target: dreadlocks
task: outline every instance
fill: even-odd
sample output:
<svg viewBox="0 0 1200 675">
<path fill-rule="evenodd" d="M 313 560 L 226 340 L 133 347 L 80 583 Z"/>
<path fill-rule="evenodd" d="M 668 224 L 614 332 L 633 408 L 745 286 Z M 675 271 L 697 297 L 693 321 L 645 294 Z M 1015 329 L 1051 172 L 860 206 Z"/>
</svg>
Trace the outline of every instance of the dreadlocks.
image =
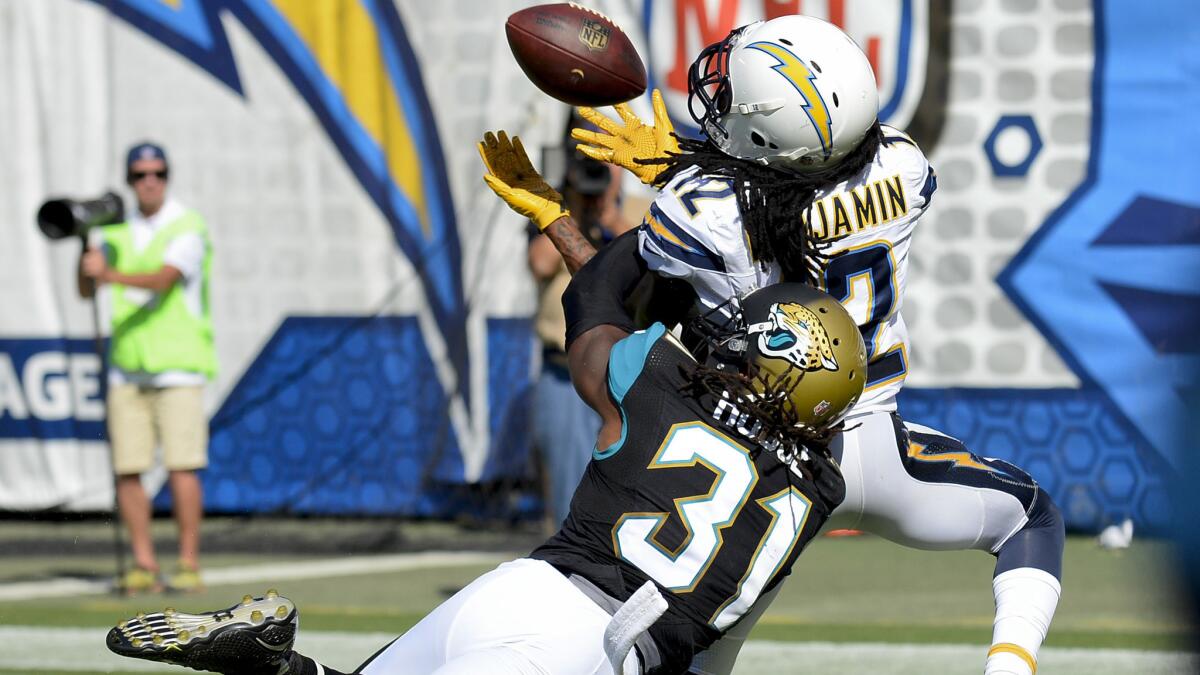
<svg viewBox="0 0 1200 675">
<path fill-rule="evenodd" d="M 785 280 L 814 283 L 826 257 L 819 250 L 821 245 L 806 226 L 807 213 L 819 188 L 844 181 L 861 171 L 875 156 L 882 138 L 878 120 L 869 130 L 859 146 L 834 167 L 811 173 L 797 173 L 768 167 L 724 154 L 710 139 L 696 140 L 678 137 L 681 153 L 671 155 L 654 183 L 660 189 L 681 173 L 697 166 L 702 174 L 723 177 L 733 181 L 739 208 L 755 259 L 763 263 L 779 261 Z M 664 164 L 660 157 L 642 163 Z"/>
<path fill-rule="evenodd" d="M 782 444 L 787 454 L 805 447 L 823 454 L 829 453 L 826 444 L 841 428 L 813 429 L 799 424 L 797 412 L 788 395 L 789 390 L 800 385 L 800 377 L 772 377 L 752 371 L 749 375 L 729 369 L 692 365 L 686 368 L 680 367 L 685 382 L 680 388 L 681 393 L 697 400 L 718 400 L 725 398 L 736 404 L 739 412 L 749 414 L 755 425 L 751 440 L 770 447 Z"/>
</svg>

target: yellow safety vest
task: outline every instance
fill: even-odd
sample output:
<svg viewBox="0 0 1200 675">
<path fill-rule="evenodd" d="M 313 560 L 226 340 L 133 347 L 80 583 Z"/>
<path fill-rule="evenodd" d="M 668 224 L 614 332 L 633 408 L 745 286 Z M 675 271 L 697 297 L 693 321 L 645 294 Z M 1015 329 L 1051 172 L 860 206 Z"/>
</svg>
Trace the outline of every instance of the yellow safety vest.
<svg viewBox="0 0 1200 675">
<path fill-rule="evenodd" d="M 143 306 L 126 299 L 126 285 L 111 284 L 112 315 L 111 362 L 122 370 L 155 373 L 173 370 L 203 373 L 210 379 L 215 376 L 217 366 L 209 308 L 208 284 L 211 256 L 206 226 L 199 214 L 187 210 L 183 215 L 158 230 L 146 247 L 139 251 L 134 250 L 129 224 L 123 223 L 103 227 L 104 240 L 113 253 L 112 267 L 123 274 L 150 274 L 162 267 L 164 251 L 171 240 L 180 235 L 194 232 L 201 236 L 205 244 L 201 283 L 201 316 L 195 316 L 186 305 L 182 283 L 177 283 L 150 303 Z"/>
</svg>

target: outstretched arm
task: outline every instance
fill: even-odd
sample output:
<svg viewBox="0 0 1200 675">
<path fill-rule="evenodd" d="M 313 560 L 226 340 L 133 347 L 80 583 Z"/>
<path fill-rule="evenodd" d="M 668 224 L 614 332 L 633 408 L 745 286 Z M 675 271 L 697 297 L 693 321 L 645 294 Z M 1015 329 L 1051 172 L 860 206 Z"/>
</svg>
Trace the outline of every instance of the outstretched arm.
<svg viewBox="0 0 1200 675">
<path fill-rule="evenodd" d="M 501 132 L 488 132 L 478 147 L 487 170 L 483 180 L 515 211 L 530 218 L 550 239 L 562 255 L 574 277 L 563 296 L 567 325 L 568 364 L 573 383 L 581 398 L 599 413 L 603 422 L 599 442 L 602 448 L 619 438 L 621 427 L 620 415 L 607 392 L 607 364 L 611 347 L 634 330 L 634 323 L 625 306 L 625 301 L 648 270 L 638 251 L 636 230 L 630 230 L 599 252 L 583 236 L 578 226 L 561 204 L 562 199 L 534 169 L 519 139 Z"/>
<path fill-rule="evenodd" d="M 597 252 L 595 248 L 582 233 L 578 225 L 568 213 L 553 222 L 543 231 L 551 241 L 562 256 L 570 273 L 574 274 L 582 268 Z"/>
<path fill-rule="evenodd" d="M 567 328 L 568 365 L 572 381 L 581 398 L 600 414 L 603 422 L 597 446 L 606 447 L 619 439 L 621 428 L 620 414 L 609 395 L 607 376 L 608 359 L 613 346 L 634 331 L 634 321 L 626 309 L 625 300 L 646 272 L 645 264 L 637 253 L 637 231 L 631 231 L 619 237 L 603 249 L 575 274 L 563 297 Z"/>
</svg>

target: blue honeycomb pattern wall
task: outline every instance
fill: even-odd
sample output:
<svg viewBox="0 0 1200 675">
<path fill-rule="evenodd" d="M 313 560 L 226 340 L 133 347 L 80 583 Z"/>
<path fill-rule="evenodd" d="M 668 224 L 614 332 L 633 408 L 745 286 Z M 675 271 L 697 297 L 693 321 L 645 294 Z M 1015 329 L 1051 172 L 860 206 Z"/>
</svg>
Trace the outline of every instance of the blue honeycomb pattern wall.
<svg viewBox="0 0 1200 675">
<path fill-rule="evenodd" d="M 283 512 L 287 513 L 444 516 L 479 507 L 477 501 L 461 499 L 462 458 L 446 412 L 446 401 L 414 317 L 383 318 L 292 318 L 285 321 L 212 420 L 211 466 L 205 473 L 208 509 L 220 512 Z M 905 389 L 901 397 L 901 415 L 960 438 L 977 453 L 1010 461 L 1028 470 L 1055 498 L 1073 529 L 1093 531 L 1129 516 L 1150 531 L 1164 531 L 1169 517 L 1165 484 L 1170 471 L 1164 460 L 1109 410 L 1099 390 Z M 489 422 L 492 442 L 482 481 L 518 481 L 528 475 L 531 348 L 528 319 L 496 319 L 488 323 Z M 169 505 L 169 494 L 159 494 L 159 507 Z"/>
<path fill-rule="evenodd" d="M 456 487 L 462 484 L 463 466 L 458 444 L 447 414 L 447 401 L 414 317 L 287 318 L 211 420 L 210 466 L 204 475 L 207 510 L 219 512 L 275 512 L 325 514 L 355 514 L 448 515 L 463 507 Z M 529 380 L 531 349 L 528 319 L 489 321 L 490 389 L 498 395 L 491 403 L 492 436 L 498 443 L 483 479 L 493 481 L 523 470 L 528 446 L 522 388 L 511 383 Z M 165 490 L 155 504 L 163 508 L 170 504 Z"/>
<path fill-rule="evenodd" d="M 901 393 L 900 410 L 903 417 L 959 438 L 977 454 L 1009 461 L 1028 471 L 1046 489 L 1062 510 L 1069 528 L 1091 532 L 1130 516 L 1140 528 L 1165 533 L 1170 516 L 1166 488 L 1171 471 L 1163 458 L 1144 443 L 1107 405 L 1098 390 L 906 389 Z"/>
</svg>

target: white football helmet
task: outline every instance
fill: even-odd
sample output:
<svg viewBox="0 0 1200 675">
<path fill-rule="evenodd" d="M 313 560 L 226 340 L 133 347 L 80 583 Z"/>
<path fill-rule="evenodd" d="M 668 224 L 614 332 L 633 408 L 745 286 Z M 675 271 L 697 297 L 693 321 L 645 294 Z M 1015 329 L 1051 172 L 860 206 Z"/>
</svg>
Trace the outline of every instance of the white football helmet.
<svg viewBox="0 0 1200 675">
<path fill-rule="evenodd" d="M 734 31 L 721 42 L 708 46 L 691 66 L 689 74 L 689 107 L 693 118 L 724 153 L 777 168 L 808 172 L 835 165 L 861 142 L 878 117 L 878 93 L 874 73 L 864 53 L 842 30 L 824 20 L 795 15 L 750 24 Z"/>
</svg>

